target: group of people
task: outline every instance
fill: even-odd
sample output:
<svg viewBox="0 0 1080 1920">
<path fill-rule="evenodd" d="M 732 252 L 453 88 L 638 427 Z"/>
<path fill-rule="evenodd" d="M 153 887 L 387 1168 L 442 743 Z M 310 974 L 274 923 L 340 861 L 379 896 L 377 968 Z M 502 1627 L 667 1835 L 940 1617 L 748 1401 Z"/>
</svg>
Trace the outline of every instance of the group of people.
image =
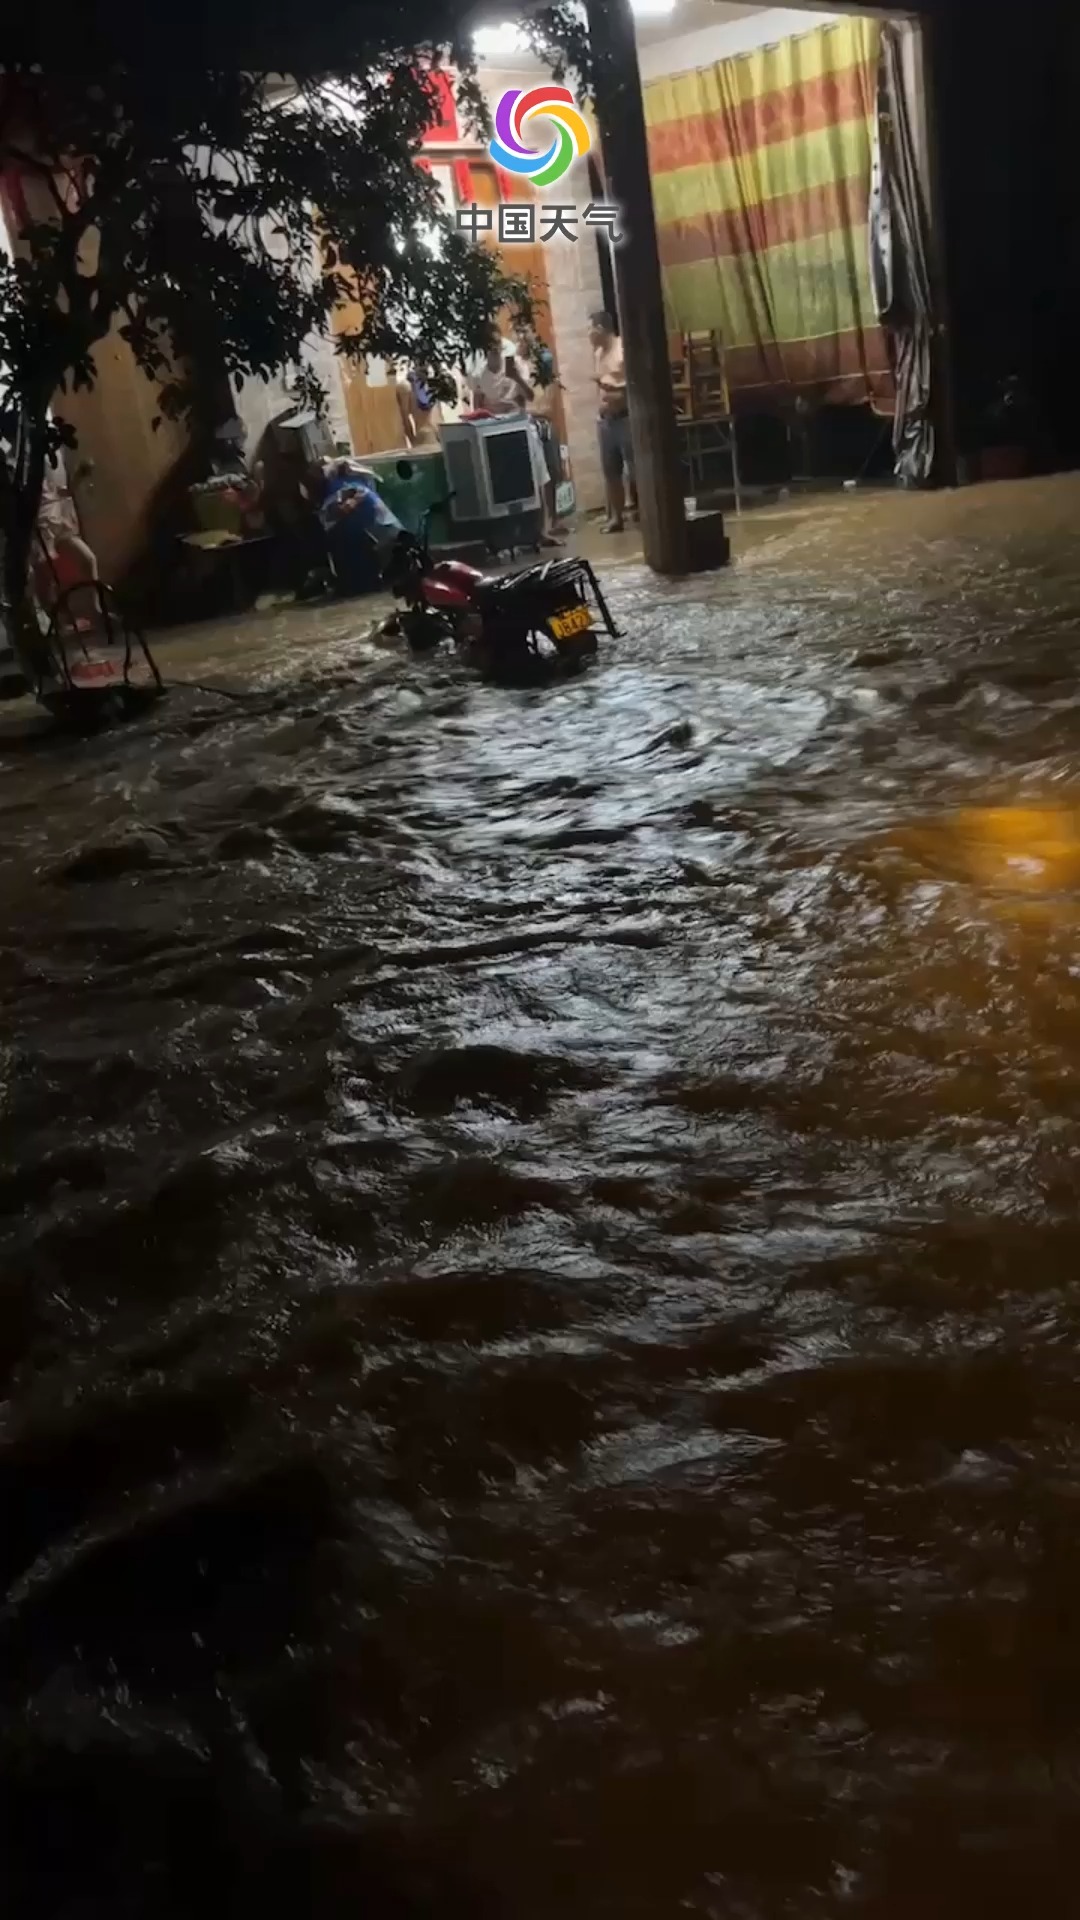
<svg viewBox="0 0 1080 1920">
<path fill-rule="evenodd" d="M 563 473 L 553 410 L 558 384 L 549 356 L 549 378 L 542 383 L 531 379 L 513 343 L 496 334 L 471 384 L 472 407 L 491 416 L 524 414 L 529 424 L 533 469 L 544 511 L 543 545 L 557 546 L 567 533 L 557 517 L 557 490 Z M 591 315 L 590 332 L 597 397 L 599 446 L 607 505 L 606 532 L 619 532 L 637 511 L 624 353 L 612 316 L 604 310 Z M 391 368 L 405 445 L 418 448 L 437 445 L 442 414 L 424 368 Z"/>
<path fill-rule="evenodd" d="M 528 423 L 533 469 L 543 507 L 542 544 L 557 547 L 567 533 L 557 517 L 557 490 L 563 471 L 553 408 L 558 385 L 550 359 L 546 382 L 532 382 L 512 343 L 496 336 L 471 384 L 474 408 L 492 415 L 524 413 Z M 637 508 L 623 346 L 610 313 L 600 311 L 591 316 L 590 331 L 597 396 L 599 446 L 607 500 L 606 532 L 620 532 Z M 289 585 L 320 568 L 322 552 L 318 508 L 335 489 L 331 478 L 307 470 L 302 460 L 281 452 L 270 434 L 254 475 L 265 498 L 269 521 L 288 549 Z M 69 590 L 75 618 L 91 616 L 97 569 L 95 557 L 81 537 L 62 468 L 46 475 L 33 568 L 38 601 L 49 609 Z M 405 443 L 419 447 L 437 444 L 441 412 L 425 369 L 393 370 Z M 214 471 L 246 471 L 244 431 L 238 419 L 219 430 L 215 447 Z"/>
<path fill-rule="evenodd" d="M 501 339 L 495 339 L 473 384 L 474 406 L 492 414 L 526 412 L 532 431 L 534 466 L 545 509 L 545 544 L 555 545 L 565 533 L 555 517 L 555 495 L 562 469 L 552 413 L 556 382 L 533 386 L 513 348 Z M 623 531 L 627 516 L 636 514 L 636 496 L 624 351 L 611 314 L 600 310 L 591 316 L 590 335 L 597 392 L 599 448 L 607 502 L 606 532 Z"/>
<path fill-rule="evenodd" d="M 473 384 L 473 407 L 492 415 L 526 413 L 533 470 L 543 507 L 544 521 L 541 544 L 553 547 L 559 545 L 568 530 L 557 519 L 556 494 L 562 471 L 559 445 L 552 418 L 555 385 L 554 378 L 542 385 L 531 383 L 512 345 L 495 337 Z"/>
</svg>

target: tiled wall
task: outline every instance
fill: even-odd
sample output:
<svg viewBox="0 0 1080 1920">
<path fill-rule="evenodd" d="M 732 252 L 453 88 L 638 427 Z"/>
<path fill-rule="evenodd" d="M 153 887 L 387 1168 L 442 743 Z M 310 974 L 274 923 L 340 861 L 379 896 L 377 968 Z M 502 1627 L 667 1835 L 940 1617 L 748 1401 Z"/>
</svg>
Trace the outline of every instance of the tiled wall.
<svg viewBox="0 0 1080 1920">
<path fill-rule="evenodd" d="M 582 164 L 555 188 L 540 196 L 541 203 L 577 204 L 577 240 L 555 237 L 545 244 L 544 253 L 550 293 L 558 377 L 562 383 L 570 457 L 579 506 L 588 511 L 602 506 L 604 497 L 596 430 L 596 391 L 593 375 L 593 356 L 588 340 L 589 315 L 604 304 L 596 232 L 582 227 L 582 215 L 590 199 L 587 170 Z M 499 97 L 508 87 L 533 85 L 545 75 L 536 65 L 483 66 L 479 73 L 492 115 Z"/>
<path fill-rule="evenodd" d="M 558 237 L 547 244 L 546 252 L 558 375 L 563 386 L 568 445 L 579 506 L 586 510 L 602 507 L 604 496 L 597 437 L 593 352 L 588 341 L 589 315 L 603 304 L 596 236 L 591 230 L 582 230 L 576 243 Z M 588 203 L 587 193 L 580 205 Z"/>
</svg>

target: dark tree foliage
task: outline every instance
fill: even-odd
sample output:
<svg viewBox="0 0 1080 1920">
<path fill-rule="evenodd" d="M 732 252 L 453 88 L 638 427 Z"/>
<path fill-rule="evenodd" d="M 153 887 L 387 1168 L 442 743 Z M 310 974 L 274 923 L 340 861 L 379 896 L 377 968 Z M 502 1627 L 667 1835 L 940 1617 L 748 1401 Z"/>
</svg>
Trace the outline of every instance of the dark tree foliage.
<svg viewBox="0 0 1080 1920">
<path fill-rule="evenodd" d="M 333 0 L 310 0 L 302 7 L 293 0 L 186 0 L 182 12 L 157 9 L 139 0 L 51 0 L 48 8 L 9 8 L 0 20 L 0 60 L 24 65 L 63 66 L 70 72 L 101 72 L 117 62 L 149 68 L 161 62 L 201 69 L 210 66 L 303 75 L 357 71 L 373 49 L 410 44 L 467 51 L 463 43 L 475 22 L 508 14 L 521 23 L 553 65 L 565 59 L 584 78 L 588 69 L 588 45 L 583 12 L 575 0 L 554 0 L 554 4 L 518 0 L 509 8 L 490 0 Z"/>
<path fill-rule="evenodd" d="M 0 461 L 0 533 L 4 540 L 4 595 L 13 610 L 22 605 L 46 461 L 70 431 L 49 416 L 58 395 L 94 382 L 93 350 L 116 325 L 145 374 L 161 386 L 163 412 L 198 409 L 209 363 L 236 379 L 265 378 L 300 358 L 306 340 L 328 331 L 335 308 L 362 316 L 337 342 L 341 352 L 425 362 L 435 379 L 484 345 L 499 309 L 510 306 L 524 331 L 532 321 L 527 289 L 444 218 L 431 177 L 414 163 L 433 112 L 431 69 L 450 59 L 460 73 L 459 99 L 467 119 L 485 124 L 459 11 L 443 0 L 334 9 L 318 4 L 307 23 L 284 30 L 272 4 L 264 11 L 263 65 L 208 65 L 195 11 L 183 35 L 175 14 L 168 16 L 176 47 L 156 43 L 153 8 L 86 8 L 65 47 L 65 69 L 10 61 L 0 74 L 0 166 L 19 175 L 25 196 L 14 260 L 0 262 L 0 411 L 8 450 Z M 557 66 L 581 29 L 556 10 L 534 17 L 532 38 Z M 231 43 L 227 10 L 215 40 L 241 59 L 243 8 Z"/>
</svg>

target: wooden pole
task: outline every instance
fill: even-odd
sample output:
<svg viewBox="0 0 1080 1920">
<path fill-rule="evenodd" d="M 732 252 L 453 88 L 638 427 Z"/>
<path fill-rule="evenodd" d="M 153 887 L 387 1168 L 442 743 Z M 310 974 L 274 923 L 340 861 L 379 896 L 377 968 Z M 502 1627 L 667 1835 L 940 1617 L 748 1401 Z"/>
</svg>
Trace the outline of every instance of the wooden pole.
<svg viewBox="0 0 1080 1920">
<path fill-rule="evenodd" d="M 620 209 L 621 244 L 613 248 L 625 358 L 642 540 L 646 562 L 660 574 L 682 575 L 691 567 L 649 169 L 643 104 L 630 0 L 585 0 L 594 61 L 596 118 L 600 132 L 610 200 Z"/>
</svg>

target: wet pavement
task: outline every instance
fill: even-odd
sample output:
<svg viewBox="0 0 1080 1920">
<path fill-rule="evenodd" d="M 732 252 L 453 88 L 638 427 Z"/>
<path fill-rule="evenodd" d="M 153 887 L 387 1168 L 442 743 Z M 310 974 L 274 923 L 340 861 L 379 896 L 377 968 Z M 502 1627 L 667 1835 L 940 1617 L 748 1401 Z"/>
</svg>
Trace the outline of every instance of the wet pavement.
<svg viewBox="0 0 1080 1920">
<path fill-rule="evenodd" d="M 364 638 L 364 608 L 299 613 L 163 642 L 165 675 L 249 689 L 239 701 L 181 688 L 151 722 L 89 743 L 0 742 L 3 1290 L 0 1574 L 5 1588 L 0 1833 L 12 1911 L 69 1917 L 289 1911 L 326 1915 L 919 1920 L 1075 1912 L 1080 1732 L 1080 1153 L 1080 482 L 1065 479 L 938 497 L 862 497 L 746 517 L 727 573 L 664 587 L 616 547 L 606 580 L 625 635 L 585 681 L 526 695 L 477 686 L 450 661 L 409 662 Z"/>
</svg>

